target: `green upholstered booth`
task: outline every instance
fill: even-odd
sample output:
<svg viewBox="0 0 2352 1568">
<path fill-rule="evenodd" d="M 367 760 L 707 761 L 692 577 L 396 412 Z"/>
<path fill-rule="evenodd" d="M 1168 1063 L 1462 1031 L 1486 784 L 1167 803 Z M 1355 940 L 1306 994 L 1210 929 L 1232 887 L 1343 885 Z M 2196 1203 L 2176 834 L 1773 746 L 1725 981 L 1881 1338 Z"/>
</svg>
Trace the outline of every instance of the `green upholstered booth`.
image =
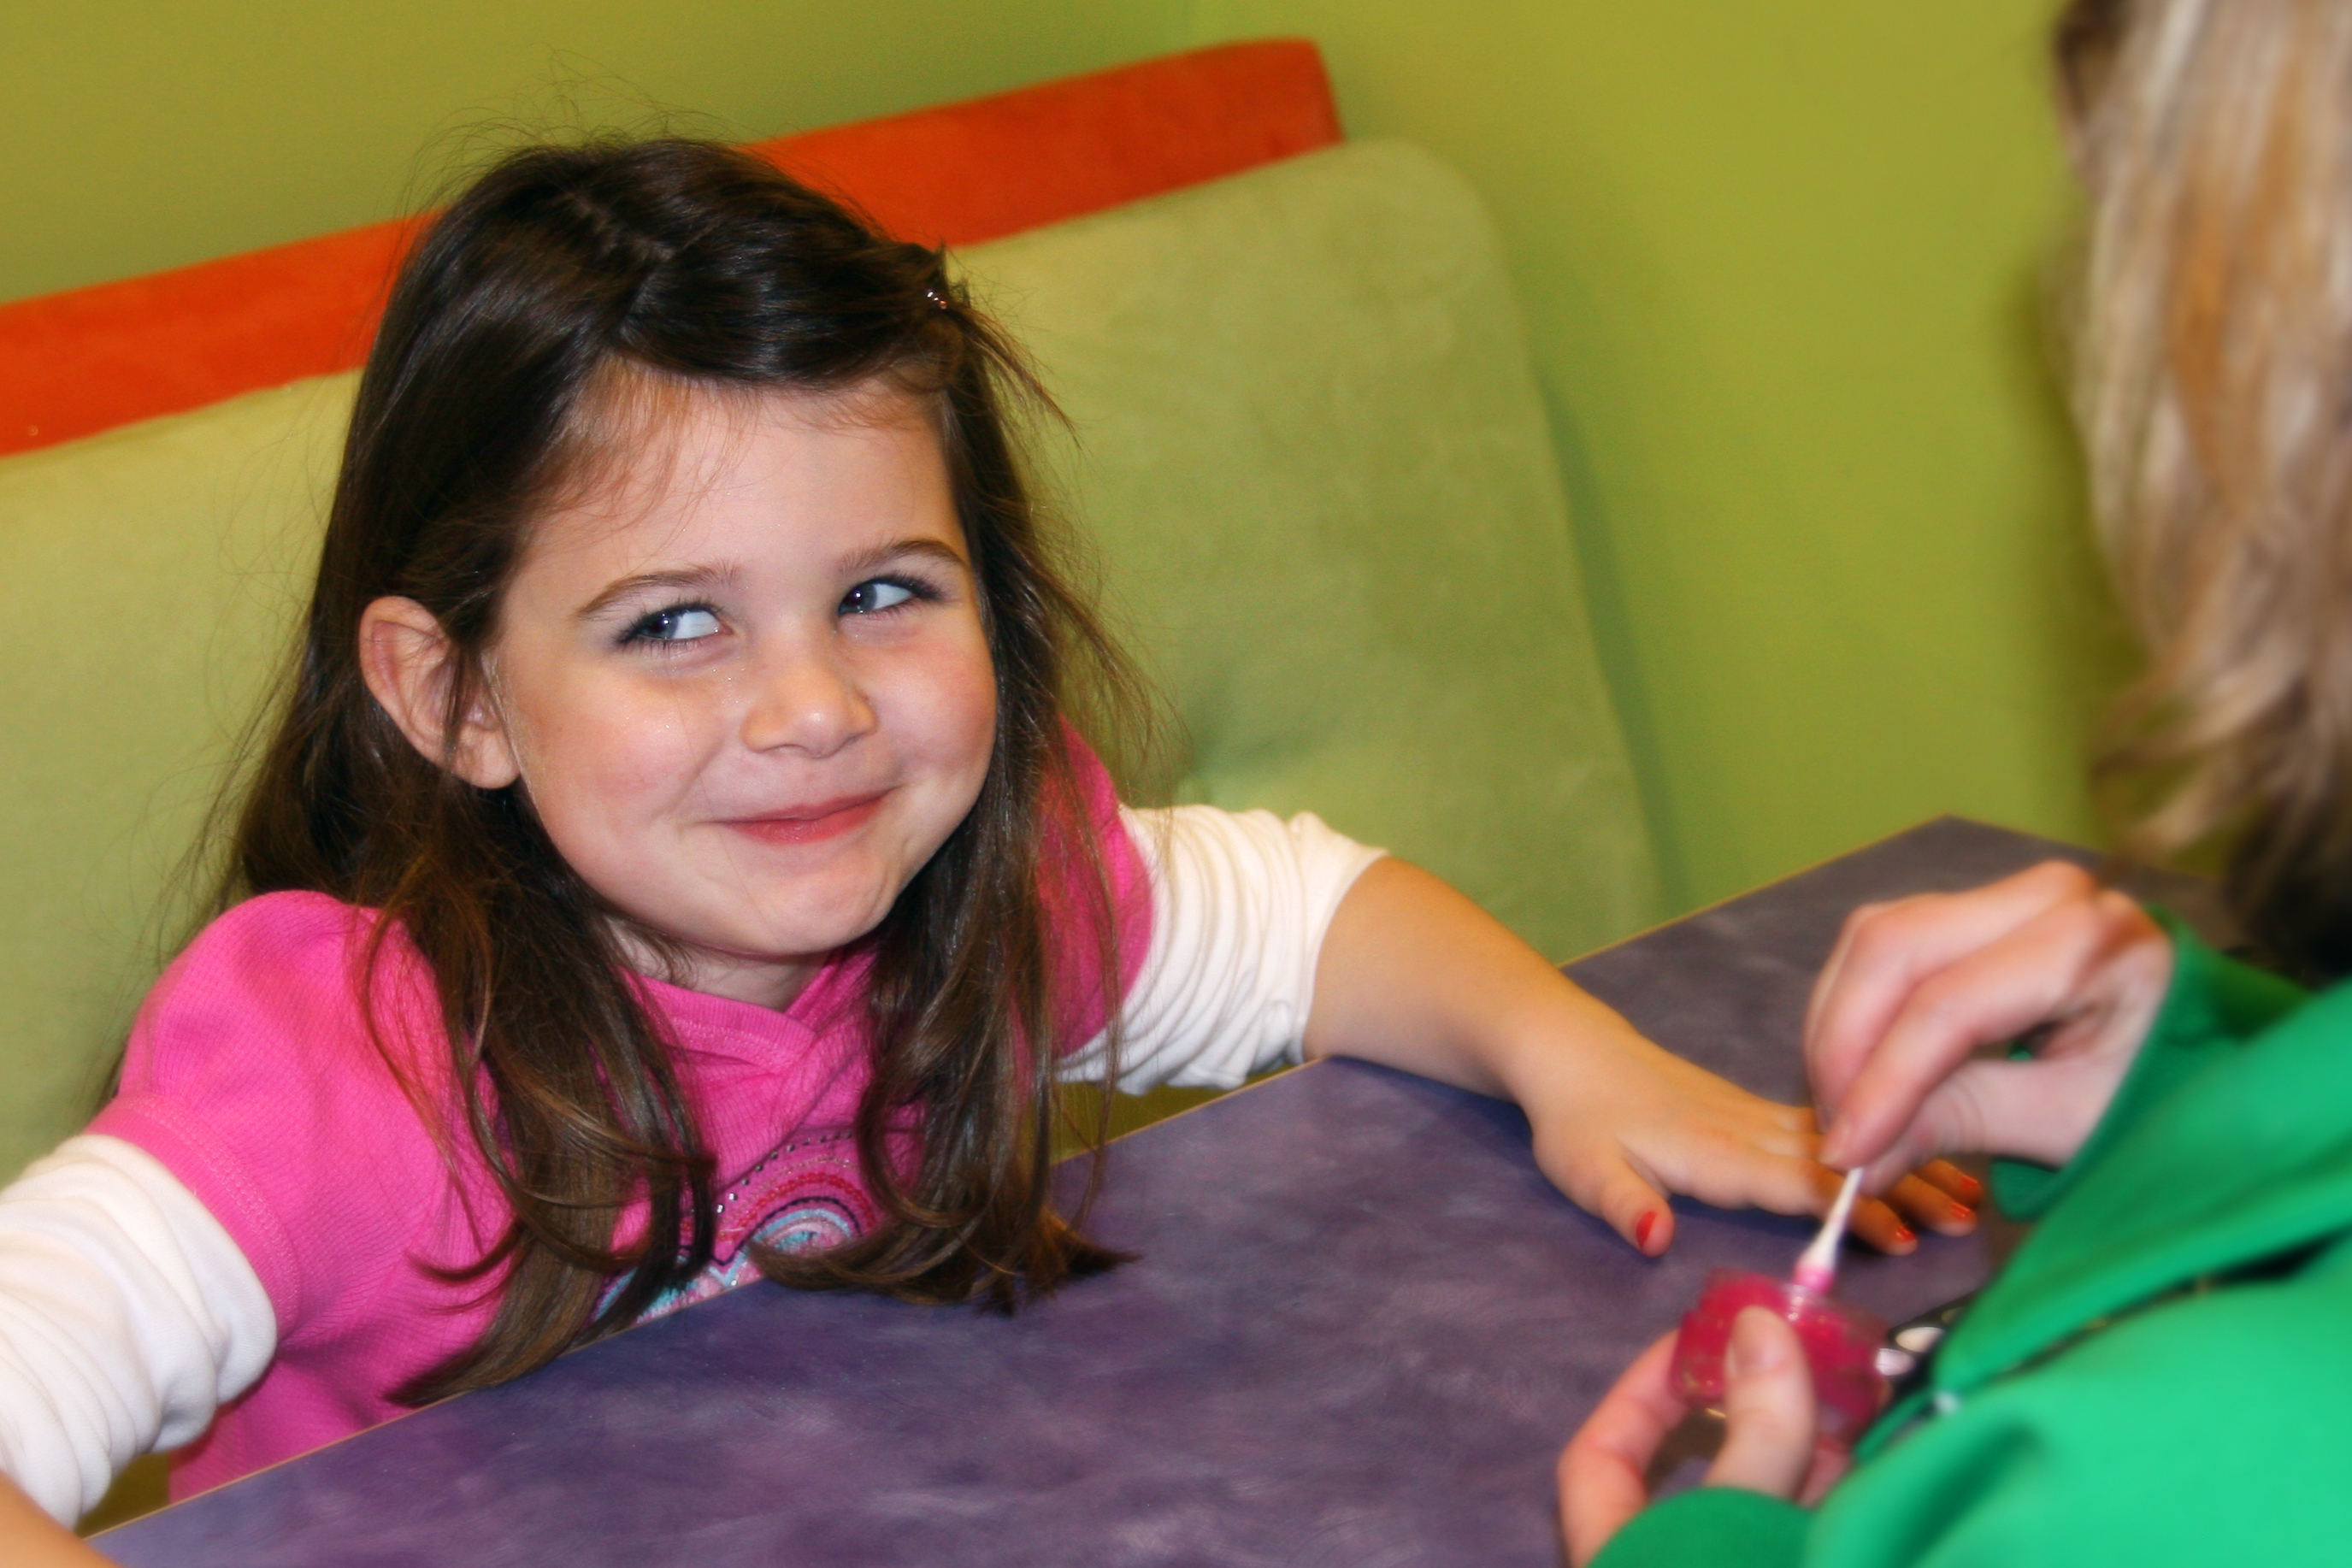
<svg viewBox="0 0 2352 1568">
<path fill-rule="evenodd" d="M 1181 795 L 1222 805 L 1308 809 L 1449 876 L 1556 957 L 1625 934 L 1654 914 L 1653 863 L 1625 756 L 1582 617 L 1570 538 L 1519 321 L 1486 217 L 1460 179 L 1415 148 L 1376 142 L 1347 144 L 961 252 L 966 276 L 1029 341 L 1076 430 L 1045 461 L 1067 505 L 1097 540 L 1106 596 L 1184 721 Z M 0 700 L 11 763 L 0 774 L 0 1165 L 13 1170 L 87 1116 L 132 1009 L 189 910 L 179 868 L 287 643 L 314 547 L 352 376 L 320 377 L 0 461 L 0 615 L 22 637 Z"/>
<path fill-rule="evenodd" d="M 1652 858 L 1614 717 L 1591 645 L 1565 507 L 1518 315 L 1491 225 L 1470 187 L 1431 155 L 1402 142 L 1356 142 L 971 250 L 965 273 L 1035 353 L 1077 432 L 1064 464 L 1078 516 L 1104 555 L 1108 595 L 1175 704 L 1191 748 L 1179 795 L 1230 808 L 1307 809 L 1452 879 L 1546 952 L 1563 959 L 1625 933 L 1654 912 Z"/>
</svg>

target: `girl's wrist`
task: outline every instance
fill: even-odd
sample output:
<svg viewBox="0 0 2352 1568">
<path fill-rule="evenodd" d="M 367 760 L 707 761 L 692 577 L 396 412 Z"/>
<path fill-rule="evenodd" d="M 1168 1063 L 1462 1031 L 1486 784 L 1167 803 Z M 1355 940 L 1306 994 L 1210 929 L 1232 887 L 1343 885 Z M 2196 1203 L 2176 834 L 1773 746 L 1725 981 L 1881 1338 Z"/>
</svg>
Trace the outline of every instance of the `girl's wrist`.
<svg viewBox="0 0 2352 1568">
<path fill-rule="evenodd" d="M 1484 1060 L 1504 1095 L 1521 1106 L 1587 1096 L 1617 1076 L 1615 1069 L 1642 1067 L 1661 1050 L 1618 1014 L 1585 994 L 1564 986 L 1565 994 L 1538 999 L 1497 1019 Z"/>
</svg>

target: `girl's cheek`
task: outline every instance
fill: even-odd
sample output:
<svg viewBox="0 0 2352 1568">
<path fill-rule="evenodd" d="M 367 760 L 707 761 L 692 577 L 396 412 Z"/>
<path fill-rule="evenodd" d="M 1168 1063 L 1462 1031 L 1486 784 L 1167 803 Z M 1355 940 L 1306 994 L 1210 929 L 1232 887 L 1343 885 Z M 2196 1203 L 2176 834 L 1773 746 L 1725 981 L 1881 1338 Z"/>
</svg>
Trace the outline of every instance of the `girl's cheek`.
<svg viewBox="0 0 2352 1568">
<path fill-rule="evenodd" d="M 975 789 L 988 764 L 994 739 L 997 691 L 992 669 L 983 643 L 977 649 L 963 649 L 952 670 L 940 684 L 942 692 L 939 725 L 972 780 Z"/>
<path fill-rule="evenodd" d="M 697 720 L 704 704 L 676 689 L 646 692 L 627 684 L 590 682 L 570 693 L 561 722 L 542 731 L 541 794 L 562 797 L 569 815 L 582 818 L 626 821 L 674 802 L 691 788 L 699 773 L 698 732 L 710 726 Z"/>
</svg>

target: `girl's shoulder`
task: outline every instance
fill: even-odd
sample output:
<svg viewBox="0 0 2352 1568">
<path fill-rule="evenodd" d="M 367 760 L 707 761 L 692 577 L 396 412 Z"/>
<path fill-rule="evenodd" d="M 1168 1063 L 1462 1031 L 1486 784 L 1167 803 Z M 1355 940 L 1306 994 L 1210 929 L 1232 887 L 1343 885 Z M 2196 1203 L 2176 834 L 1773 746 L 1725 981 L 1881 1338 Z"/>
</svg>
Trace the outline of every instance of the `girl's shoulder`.
<svg viewBox="0 0 2352 1568">
<path fill-rule="evenodd" d="M 446 1055 L 428 971 L 395 929 L 375 942 L 378 915 L 316 893 L 283 892 L 257 897 L 221 914 L 180 953 L 149 995 L 131 1035 L 118 1091 L 91 1129 L 135 1143 L 161 1161 L 226 1227 L 255 1268 L 278 1312 L 281 1340 L 320 1311 L 343 1310 L 412 1247 L 463 1260 L 443 1196 L 452 1192 Z"/>
<path fill-rule="evenodd" d="M 247 899 L 213 920 L 173 961 L 143 1003 L 126 1053 L 123 1089 L 158 1088 L 190 1072 L 210 1073 L 229 1060 L 298 1058 L 312 1068 L 362 1052 L 381 1068 L 386 1048 L 406 1057 L 415 1022 L 433 1016 L 430 974 L 396 931 L 376 943 L 377 913 L 310 891 L 282 891 Z"/>
<path fill-rule="evenodd" d="M 375 912 L 316 891 L 292 890 L 262 894 L 238 902 L 211 921 L 183 951 L 172 968 L 236 965 L 264 967 L 352 954 L 372 935 L 376 922 Z"/>
</svg>

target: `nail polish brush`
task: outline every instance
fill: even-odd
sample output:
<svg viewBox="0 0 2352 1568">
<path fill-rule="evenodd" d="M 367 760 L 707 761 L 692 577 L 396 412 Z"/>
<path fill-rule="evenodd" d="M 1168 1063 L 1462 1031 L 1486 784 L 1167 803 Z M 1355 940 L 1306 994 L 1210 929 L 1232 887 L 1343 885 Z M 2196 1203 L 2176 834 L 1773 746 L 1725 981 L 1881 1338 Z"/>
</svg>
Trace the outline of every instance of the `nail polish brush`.
<svg viewBox="0 0 2352 1568">
<path fill-rule="evenodd" d="M 1792 1273 L 1792 1282 L 1799 1288 L 1826 1298 L 1833 1287 L 1840 1250 L 1859 1191 L 1863 1172 L 1861 1166 L 1849 1171 L 1817 1237 L 1800 1257 Z"/>
</svg>

